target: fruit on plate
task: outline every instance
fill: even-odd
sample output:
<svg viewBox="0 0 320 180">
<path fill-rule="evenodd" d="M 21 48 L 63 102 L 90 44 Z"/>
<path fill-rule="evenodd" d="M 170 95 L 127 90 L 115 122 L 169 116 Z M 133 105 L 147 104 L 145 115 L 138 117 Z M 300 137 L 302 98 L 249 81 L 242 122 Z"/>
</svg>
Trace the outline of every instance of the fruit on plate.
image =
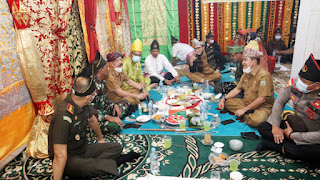
<svg viewBox="0 0 320 180">
<path fill-rule="evenodd" d="M 185 120 L 185 118 L 183 116 L 179 115 L 171 115 L 167 118 L 167 122 L 174 124 L 178 124 L 180 120 Z"/>
</svg>

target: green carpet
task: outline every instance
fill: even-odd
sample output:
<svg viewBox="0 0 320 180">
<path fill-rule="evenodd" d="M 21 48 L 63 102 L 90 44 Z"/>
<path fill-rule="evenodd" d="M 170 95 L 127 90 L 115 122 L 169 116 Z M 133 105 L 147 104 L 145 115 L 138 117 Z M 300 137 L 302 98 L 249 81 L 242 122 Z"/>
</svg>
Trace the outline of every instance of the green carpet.
<svg viewBox="0 0 320 180">
<path fill-rule="evenodd" d="M 150 164 L 149 153 L 152 146 L 156 147 L 159 157 L 160 167 L 160 171 L 159 175 L 168 176 L 185 177 L 208 178 L 211 170 L 220 171 L 222 179 L 229 179 L 229 168 L 211 164 L 208 160 L 211 146 L 205 146 L 198 140 L 204 138 L 201 136 L 172 136 L 172 143 L 179 146 L 173 146 L 169 149 L 164 149 L 162 142 L 162 135 L 133 135 L 122 134 L 118 135 L 107 135 L 107 141 L 117 142 L 123 145 L 125 154 L 133 150 L 144 155 L 132 163 L 127 163 L 119 167 L 119 171 L 121 174 L 121 179 L 134 179 L 145 175 L 150 172 Z M 320 169 L 307 169 L 307 163 L 285 158 L 272 151 L 267 151 L 260 154 L 254 151 L 256 146 L 259 141 L 242 139 L 241 137 L 223 136 L 212 136 L 214 141 L 220 141 L 225 143 L 224 152 L 233 157 L 241 158 L 241 163 L 238 170 L 244 175 L 246 179 L 319 179 L 320 175 Z M 24 163 L 22 153 L 17 158 L 0 171 L 0 179 L 50 179 L 52 171 L 51 166 L 51 160 L 47 158 L 39 160 L 29 158 Z M 244 142 L 244 146 L 241 152 L 235 152 L 229 149 L 228 141 L 232 139 L 240 139 Z M 110 175 L 93 179 L 114 179 Z M 93 143 L 96 139 L 88 139 Z"/>
</svg>

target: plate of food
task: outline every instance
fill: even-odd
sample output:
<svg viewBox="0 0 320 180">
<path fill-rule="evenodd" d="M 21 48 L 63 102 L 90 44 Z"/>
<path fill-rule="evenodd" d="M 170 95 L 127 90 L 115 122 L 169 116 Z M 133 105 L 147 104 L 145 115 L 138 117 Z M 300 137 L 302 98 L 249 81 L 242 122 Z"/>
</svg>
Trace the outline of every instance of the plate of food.
<svg viewBox="0 0 320 180">
<path fill-rule="evenodd" d="M 227 160 L 228 156 L 226 153 L 222 152 L 220 153 L 210 153 L 208 158 L 211 163 L 220 165 L 221 166 L 227 166 L 229 165 L 229 161 Z"/>
<path fill-rule="evenodd" d="M 163 114 L 155 114 L 152 119 L 157 123 L 163 123 L 161 122 L 165 120 L 165 115 Z"/>
<path fill-rule="evenodd" d="M 187 102 L 180 102 L 182 101 L 178 102 L 178 105 L 188 107 L 192 105 L 191 103 Z"/>
<path fill-rule="evenodd" d="M 170 115 L 166 120 L 167 123 L 171 125 L 179 125 L 179 121 L 184 120 L 186 119 L 182 116 L 180 115 Z"/>
<path fill-rule="evenodd" d="M 136 118 L 138 119 L 135 119 L 139 122 L 148 122 L 150 120 L 150 116 L 148 115 L 142 115 Z"/>
</svg>

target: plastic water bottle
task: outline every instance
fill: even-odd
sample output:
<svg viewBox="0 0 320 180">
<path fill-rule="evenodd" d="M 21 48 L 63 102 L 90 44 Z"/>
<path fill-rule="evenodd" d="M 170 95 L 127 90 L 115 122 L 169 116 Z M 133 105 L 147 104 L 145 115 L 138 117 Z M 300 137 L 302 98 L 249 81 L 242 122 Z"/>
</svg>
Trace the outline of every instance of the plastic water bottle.
<svg viewBox="0 0 320 180">
<path fill-rule="evenodd" d="M 281 54 L 280 56 L 279 54 L 276 64 L 277 67 L 281 67 L 280 66 Z"/>
<path fill-rule="evenodd" d="M 159 84 L 159 93 L 162 94 L 163 92 L 163 81 L 160 81 Z"/>
<path fill-rule="evenodd" d="M 141 104 L 138 105 L 138 111 L 140 117 L 142 115 L 142 111 Z"/>
<path fill-rule="evenodd" d="M 209 104 L 205 102 L 202 104 L 204 104 L 205 110 L 204 114 L 206 121 L 208 118 Z"/>
<path fill-rule="evenodd" d="M 273 50 L 272 56 L 275 57 L 276 57 L 276 50 Z"/>
<path fill-rule="evenodd" d="M 153 105 L 152 100 L 149 100 L 148 107 L 149 111 L 149 115 L 152 119 Z"/>
<path fill-rule="evenodd" d="M 150 165 L 151 173 L 154 174 L 155 174 L 159 172 L 158 160 L 158 156 L 154 147 L 152 149 L 151 147 L 150 160 Z"/>
<path fill-rule="evenodd" d="M 209 86 L 210 88 L 208 80 L 206 80 L 205 87 L 205 93 L 209 93 Z"/>
<path fill-rule="evenodd" d="M 206 108 L 204 103 L 202 103 L 200 107 L 200 121 L 202 121 L 206 120 Z"/>
</svg>

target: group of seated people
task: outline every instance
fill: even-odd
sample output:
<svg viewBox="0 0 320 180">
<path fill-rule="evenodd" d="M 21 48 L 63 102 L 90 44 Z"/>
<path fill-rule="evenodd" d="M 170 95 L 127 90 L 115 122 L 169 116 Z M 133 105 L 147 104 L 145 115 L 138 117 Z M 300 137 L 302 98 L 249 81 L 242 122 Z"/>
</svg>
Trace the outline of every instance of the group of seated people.
<svg viewBox="0 0 320 180">
<path fill-rule="evenodd" d="M 61 179 L 64 173 L 70 177 L 75 178 L 81 177 L 85 178 L 108 174 L 118 176 L 117 166 L 137 158 L 141 155 L 134 152 L 122 155 L 122 146 L 117 143 L 106 143 L 103 134 L 108 133 L 118 133 L 123 125 L 122 119 L 135 111 L 139 103 L 150 98 L 149 91 L 153 88 L 157 87 L 161 80 L 167 86 L 181 82 L 178 73 L 168 59 L 160 53 L 160 45 L 155 39 L 150 46 L 150 53 L 145 60 L 144 73 L 141 67 L 142 42 L 138 39 L 132 43 L 130 56 L 124 58 L 120 52 L 108 53 L 106 61 L 99 53 L 87 68 L 74 79 L 73 92 L 60 104 L 51 121 L 49 131 L 49 154 L 53 161 L 53 179 Z M 196 39 L 192 40 L 192 47 L 183 43 L 172 37 L 174 64 L 181 60 L 188 64 L 189 70 L 185 75 L 194 83 L 203 83 L 207 81 L 213 86 L 216 93 L 222 92 L 224 96 L 218 104 L 219 109 L 227 109 L 239 117 L 243 117 L 245 123 L 250 126 L 256 127 L 264 139 L 257 147 L 258 152 L 269 149 L 274 150 L 292 158 L 307 159 L 320 159 L 320 60 L 317 60 L 311 55 L 300 72 L 298 77 L 291 79 L 274 102 L 274 92 L 272 76 L 261 64 L 261 58 L 265 55 L 261 52 L 262 42 L 257 33 L 247 32 L 245 41 L 242 40 L 241 33 L 237 33 L 235 39 L 227 45 L 227 50 L 231 58 L 236 64 L 235 81 L 218 83 L 222 76 L 220 71 L 225 69 L 226 57 L 220 53 L 220 46 L 214 41 L 211 31 L 206 37 L 208 42 L 202 42 Z M 98 137 L 98 143 L 88 145 L 86 137 L 86 131 L 88 124 Z M 284 106 L 291 98 L 294 111 L 284 111 Z M 284 53 L 277 49 L 277 54 Z"/>
</svg>

